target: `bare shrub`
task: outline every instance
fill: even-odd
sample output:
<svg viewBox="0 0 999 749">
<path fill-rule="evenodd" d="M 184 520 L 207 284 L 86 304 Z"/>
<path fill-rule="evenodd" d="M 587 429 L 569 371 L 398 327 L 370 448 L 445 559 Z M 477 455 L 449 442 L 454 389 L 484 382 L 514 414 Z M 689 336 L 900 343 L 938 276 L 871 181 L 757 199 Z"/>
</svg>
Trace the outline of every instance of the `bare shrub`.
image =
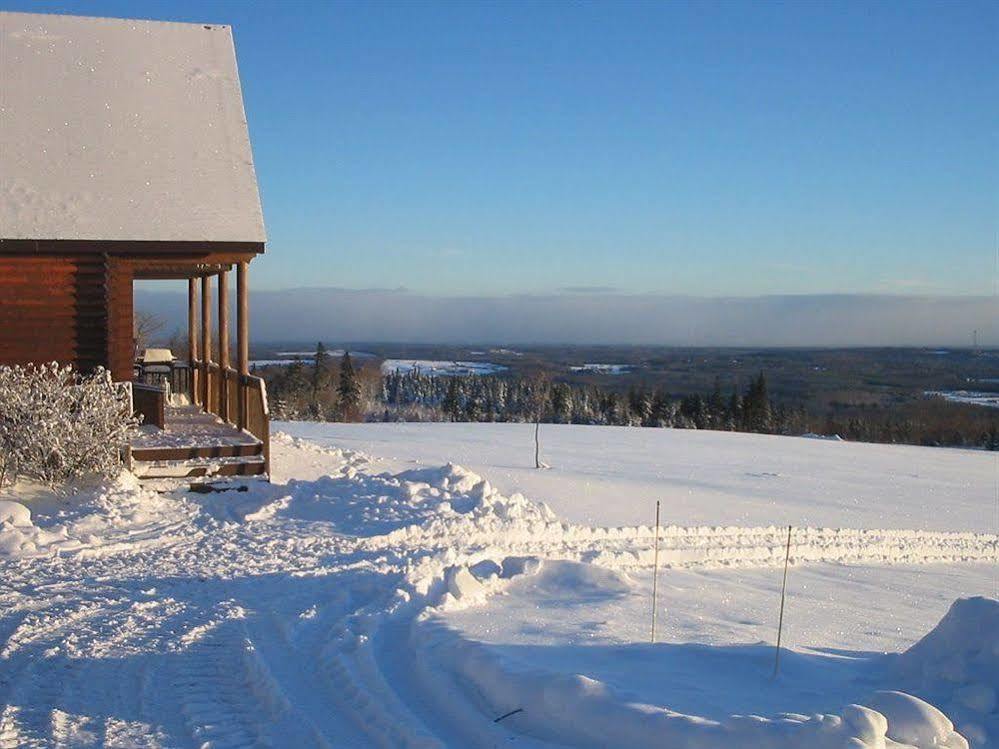
<svg viewBox="0 0 999 749">
<path fill-rule="evenodd" d="M 131 397 L 126 387 L 113 382 L 109 372 L 100 367 L 90 375 L 79 375 L 72 367 L 51 364 L 0 367 L 0 486 L 8 479 L 14 481 L 20 476 L 53 485 L 86 475 L 115 476 L 120 471 L 122 449 L 126 443 L 128 430 L 137 423 L 132 414 Z"/>
</svg>

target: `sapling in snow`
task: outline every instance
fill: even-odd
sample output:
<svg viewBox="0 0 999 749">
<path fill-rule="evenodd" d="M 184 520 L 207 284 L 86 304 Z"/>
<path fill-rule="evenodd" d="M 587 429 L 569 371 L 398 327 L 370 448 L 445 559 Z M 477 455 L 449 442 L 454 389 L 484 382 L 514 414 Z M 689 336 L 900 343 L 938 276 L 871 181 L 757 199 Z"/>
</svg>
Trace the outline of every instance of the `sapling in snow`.
<svg viewBox="0 0 999 749">
<path fill-rule="evenodd" d="M 50 364 L 0 367 L 0 486 L 21 476 L 52 485 L 86 475 L 114 476 L 121 469 L 121 450 L 127 442 L 127 431 L 137 423 L 132 414 L 131 398 L 126 388 L 113 382 L 109 372 L 100 367 L 90 375 L 81 375 L 72 368 L 54 362 Z"/>
<path fill-rule="evenodd" d="M 783 622 L 787 580 L 787 575 L 789 560 L 792 530 L 792 526 L 789 524 L 787 537 L 785 558 L 781 592 L 779 616 L 774 668 L 773 677 L 776 678 L 779 672 L 779 667 Z"/>
<path fill-rule="evenodd" d="M 535 469 L 541 469 L 540 454 L 540 420 L 535 421 Z"/>
<path fill-rule="evenodd" d="M 652 599 L 651 643 L 655 644 L 656 632 L 657 596 L 659 543 L 660 523 L 660 500 L 657 500 L 655 514 L 655 534 L 654 557 L 653 576 Z"/>
</svg>

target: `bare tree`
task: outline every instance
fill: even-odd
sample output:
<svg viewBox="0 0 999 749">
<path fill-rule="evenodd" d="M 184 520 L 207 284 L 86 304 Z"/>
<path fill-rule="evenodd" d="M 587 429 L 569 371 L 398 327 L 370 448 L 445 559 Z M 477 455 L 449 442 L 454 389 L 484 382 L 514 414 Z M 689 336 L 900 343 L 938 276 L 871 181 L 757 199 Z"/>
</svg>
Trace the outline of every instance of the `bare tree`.
<svg viewBox="0 0 999 749">
<path fill-rule="evenodd" d="M 135 354 L 136 355 L 148 348 L 154 337 L 162 331 L 167 322 L 161 317 L 151 312 L 141 310 L 137 310 L 134 315 L 133 331 Z"/>
<path fill-rule="evenodd" d="M 535 469 L 541 469 L 543 465 L 540 459 L 540 424 L 544 417 L 549 404 L 550 396 L 550 382 L 543 374 L 537 373 L 530 378 L 530 411 L 534 417 L 535 427 L 534 437 L 535 441 Z"/>
<path fill-rule="evenodd" d="M 535 424 L 535 464 L 536 469 L 541 469 L 540 456 L 540 442 L 539 438 L 540 428 L 540 417 L 537 417 Z"/>
</svg>

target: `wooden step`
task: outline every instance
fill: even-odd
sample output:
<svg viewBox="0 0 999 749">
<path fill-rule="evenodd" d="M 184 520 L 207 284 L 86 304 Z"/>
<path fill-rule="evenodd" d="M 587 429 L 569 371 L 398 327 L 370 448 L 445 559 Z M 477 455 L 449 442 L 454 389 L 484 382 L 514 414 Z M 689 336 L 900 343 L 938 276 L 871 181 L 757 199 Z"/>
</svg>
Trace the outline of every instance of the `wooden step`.
<svg viewBox="0 0 999 749">
<path fill-rule="evenodd" d="M 206 446 L 163 447 L 147 447 L 131 448 L 132 461 L 182 461 L 203 458 L 224 458 L 262 455 L 264 445 L 259 441 L 237 444 Z"/>
<path fill-rule="evenodd" d="M 133 472 L 141 479 L 179 479 L 201 477 L 234 476 L 261 476 L 266 474 L 266 465 L 263 455 L 217 457 L 200 457 L 189 459 L 138 461 L 133 463 Z"/>
</svg>

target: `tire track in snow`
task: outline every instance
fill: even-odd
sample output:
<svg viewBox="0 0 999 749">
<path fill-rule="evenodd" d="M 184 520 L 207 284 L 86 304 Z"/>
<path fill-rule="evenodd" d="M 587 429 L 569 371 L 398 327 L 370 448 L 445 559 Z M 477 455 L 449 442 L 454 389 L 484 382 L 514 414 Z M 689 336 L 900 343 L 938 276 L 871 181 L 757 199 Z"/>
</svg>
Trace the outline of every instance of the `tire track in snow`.
<svg viewBox="0 0 999 749">
<path fill-rule="evenodd" d="M 909 564 L 968 563 L 991 562 L 996 560 L 996 535 L 990 534 L 876 529 L 872 530 L 841 528 L 792 528 L 790 555 L 791 563 Z M 663 566 L 676 568 L 747 567 L 774 567 L 783 564 L 787 534 L 785 527 L 742 528 L 666 527 L 660 539 L 659 561 Z M 656 539 L 652 531 L 637 533 L 630 538 L 618 539 L 595 528 L 590 538 L 579 540 L 567 539 L 565 548 L 577 560 L 617 568 L 647 568 L 653 565 Z"/>
<path fill-rule="evenodd" d="M 171 685 L 179 696 L 178 709 L 184 717 L 189 734 L 197 746 L 227 747 L 231 749 L 249 749 L 261 744 L 260 719 L 260 707 L 254 698 L 242 663 L 239 639 L 230 633 L 222 633 L 227 635 L 208 638 L 192 647 L 175 671 Z"/>
<path fill-rule="evenodd" d="M 652 567 L 655 549 L 655 534 L 653 528 L 591 528 L 559 524 L 511 524 L 506 532 L 484 531 L 459 521 L 446 533 L 417 526 L 370 540 L 369 548 L 418 547 L 425 551 L 449 549 L 459 537 L 465 550 L 484 552 L 492 549 L 497 554 L 548 557 L 581 561 L 619 569 Z M 996 534 L 965 532 L 945 532 L 898 529 L 792 528 L 791 563 L 910 564 L 978 563 L 999 561 Z M 659 564 L 668 568 L 774 567 L 783 564 L 787 534 L 787 527 L 668 527 L 662 529 L 659 539 Z"/>
<path fill-rule="evenodd" d="M 48 749 L 53 746 L 58 746 L 58 738 L 54 731 L 58 731 L 61 724 L 54 720 L 55 707 L 62 693 L 61 681 L 46 674 L 36 672 L 35 664 L 29 663 L 18 675 L 18 680 L 7 703 L 0 712 L 0 749 Z"/>
</svg>

